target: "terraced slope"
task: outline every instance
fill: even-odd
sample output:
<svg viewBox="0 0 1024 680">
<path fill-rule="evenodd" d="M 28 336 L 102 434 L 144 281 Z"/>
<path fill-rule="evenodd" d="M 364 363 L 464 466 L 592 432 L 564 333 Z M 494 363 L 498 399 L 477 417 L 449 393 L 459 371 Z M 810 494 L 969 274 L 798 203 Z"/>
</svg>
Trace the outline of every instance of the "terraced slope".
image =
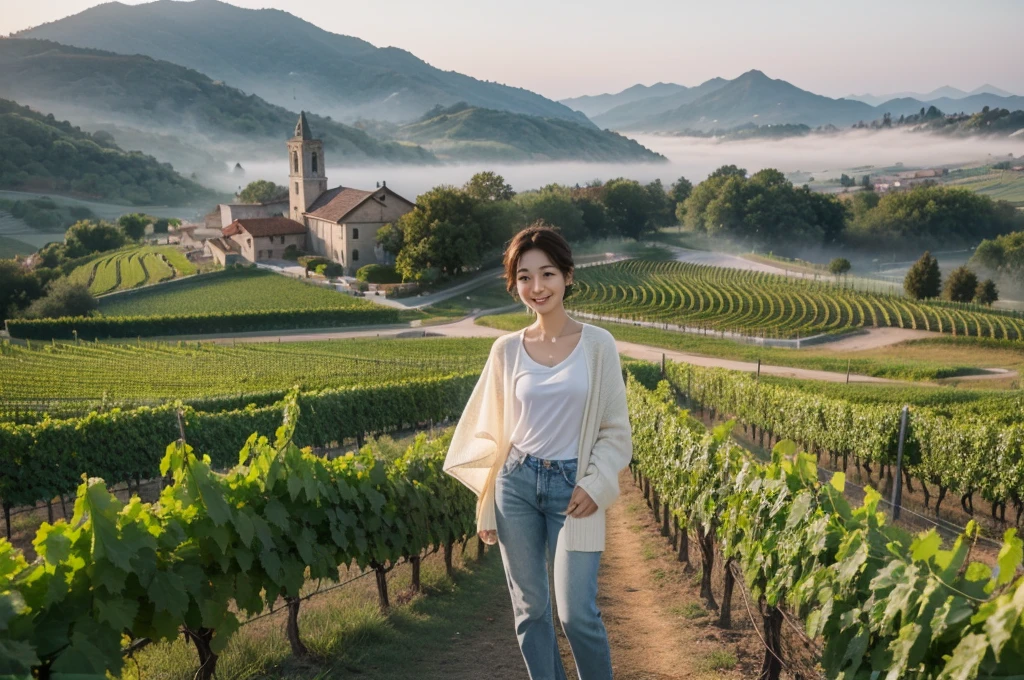
<svg viewBox="0 0 1024 680">
<path fill-rule="evenodd" d="M 762 272 L 742 271 L 669 261 L 632 260 L 577 271 L 577 288 L 565 304 L 574 310 L 613 317 L 660 323 L 668 323 L 768 337 L 792 337 L 839 332 L 862 327 L 900 327 L 957 335 L 1024 340 L 1024 316 L 1016 313 L 995 311 L 979 306 L 930 301 L 918 302 L 899 296 L 859 292 L 826 283 L 794 279 Z"/>
</svg>

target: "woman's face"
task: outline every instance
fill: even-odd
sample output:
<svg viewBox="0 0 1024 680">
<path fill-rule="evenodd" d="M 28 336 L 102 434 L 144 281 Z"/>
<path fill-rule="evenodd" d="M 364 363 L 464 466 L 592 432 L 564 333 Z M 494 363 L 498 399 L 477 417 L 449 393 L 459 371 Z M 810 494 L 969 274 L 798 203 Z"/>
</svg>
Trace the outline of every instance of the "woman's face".
<svg viewBox="0 0 1024 680">
<path fill-rule="evenodd" d="M 562 306 L 566 286 L 572 282 L 572 275 L 565 276 L 551 261 L 546 253 L 538 248 L 534 248 L 521 255 L 517 268 L 517 292 L 520 299 L 529 307 L 539 314 L 544 314 Z"/>
</svg>

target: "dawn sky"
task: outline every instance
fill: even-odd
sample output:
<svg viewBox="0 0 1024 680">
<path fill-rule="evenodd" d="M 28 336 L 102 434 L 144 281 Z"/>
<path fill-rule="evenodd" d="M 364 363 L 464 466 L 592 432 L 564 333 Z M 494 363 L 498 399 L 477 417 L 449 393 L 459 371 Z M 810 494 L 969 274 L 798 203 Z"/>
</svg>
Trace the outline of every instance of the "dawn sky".
<svg viewBox="0 0 1024 680">
<path fill-rule="evenodd" d="M 834 97 L 865 93 L 882 94 L 909 90 L 924 92 L 946 84 L 968 90 L 987 83 L 1024 95 L 1024 42 L 1024 0 L 886 0 L 863 0 L 854 3 L 790 0 L 778 3 L 750 0 L 687 1 L 671 0 L 608 1 L 522 0 L 515 4 L 490 0 L 393 0 L 387 4 L 328 0 L 231 0 L 231 4 L 251 8 L 271 7 L 286 10 L 329 31 L 359 37 L 376 45 L 401 47 L 439 68 L 533 90 L 554 99 L 621 90 L 633 84 L 663 81 L 694 85 L 716 76 L 732 78 L 753 67 L 808 90 Z M 95 0 L 0 0 L 0 36 L 55 20 L 100 3 Z M 128 4 L 141 4 L 141 0 L 123 0 Z"/>
</svg>

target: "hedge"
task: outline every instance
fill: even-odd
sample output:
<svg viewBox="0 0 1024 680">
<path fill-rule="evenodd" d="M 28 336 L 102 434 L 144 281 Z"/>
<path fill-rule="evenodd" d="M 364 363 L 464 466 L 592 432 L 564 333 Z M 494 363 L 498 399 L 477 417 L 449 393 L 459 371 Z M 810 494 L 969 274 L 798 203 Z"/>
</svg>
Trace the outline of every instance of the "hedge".
<svg viewBox="0 0 1024 680">
<path fill-rule="evenodd" d="M 76 330 L 78 339 L 86 340 L 112 338 L 228 333 L 306 328 L 399 323 L 407 320 L 408 314 L 401 310 L 383 307 L 371 309 L 318 308 L 314 309 L 146 316 L 70 317 L 55 319 L 10 319 L 6 321 L 7 330 L 13 338 L 46 340 L 59 339 L 74 339 Z"/>
</svg>

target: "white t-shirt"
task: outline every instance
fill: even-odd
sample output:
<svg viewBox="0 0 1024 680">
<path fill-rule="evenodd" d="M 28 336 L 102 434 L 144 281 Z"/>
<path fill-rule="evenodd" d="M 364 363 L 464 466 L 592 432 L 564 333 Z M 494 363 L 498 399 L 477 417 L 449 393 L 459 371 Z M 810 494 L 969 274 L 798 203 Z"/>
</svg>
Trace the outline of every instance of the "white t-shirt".
<svg viewBox="0 0 1024 680">
<path fill-rule="evenodd" d="M 510 457 L 520 458 L 528 454 L 541 459 L 556 460 L 576 459 L 585 403 L 589 386 L 589 377 L 581 339 L 567 358 L 550 368 L 530 358 L 523 345 L 517 371 L 513 377 L 514 407 Z"/>
</svg>

